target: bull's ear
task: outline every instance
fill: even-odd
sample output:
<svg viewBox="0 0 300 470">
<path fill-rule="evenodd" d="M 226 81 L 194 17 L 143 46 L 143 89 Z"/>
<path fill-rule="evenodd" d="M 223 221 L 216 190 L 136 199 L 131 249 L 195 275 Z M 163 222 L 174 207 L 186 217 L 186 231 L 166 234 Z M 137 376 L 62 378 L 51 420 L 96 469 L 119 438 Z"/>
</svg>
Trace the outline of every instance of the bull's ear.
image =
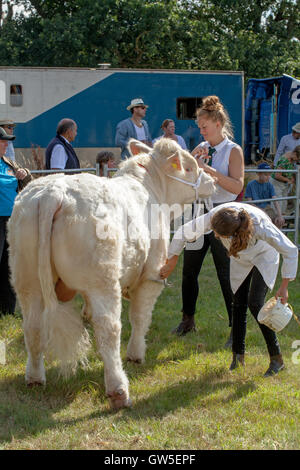
<svg viewBox="0 0 300 470">
<path fill-rule="evenodd" d="M 168 165 L 170 165 L 176 170 L 180 171 L 182 170 L 182 166 L 180 157 L 178 152 L 177 152 L 171 156 L 167 158 Z"/>
<path fill-rule="evenodd" d="M 128 144 L 129 150 L 132 155 L 137 155 L 141 153 L 149 153 L 152 149 L 144 143 L 137 140 L 131 139 Z"/>
</svg>

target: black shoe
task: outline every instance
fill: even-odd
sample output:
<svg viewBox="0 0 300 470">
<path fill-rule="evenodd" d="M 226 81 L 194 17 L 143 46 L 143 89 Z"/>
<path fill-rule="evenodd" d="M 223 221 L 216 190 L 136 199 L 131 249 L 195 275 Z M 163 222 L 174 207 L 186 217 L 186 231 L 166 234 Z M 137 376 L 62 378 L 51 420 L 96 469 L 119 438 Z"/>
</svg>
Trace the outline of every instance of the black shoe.
<svg viewBox="0 0 300 470">
<path fill-rule="evenodd" d="M 270 363 L 269 367 L 266 372 L 265 371 L 264 377 L 269 377 L 277 374 L 282 370 L 285 368 L 281 354 L 279 355 L 270 357 Z"/>
<path fill-rule="evenodd" d="M 230 371 L 234 370 L 240 366 L 240 365 L 244 367 L 245 365 L 244 358 L 244 354 L 239 354 L 233 353 L 233 357 L 232 362 L 229 369 Z"/>
<path fill-rule="evenodd" d="M 232 347 L 233 338 L 232 337 L 232 328 L 231 328 L 229 337 L 228 337 L 227 341 L 224 346 L 225 349 L 231 349 Z"/>
<path fill-rule="evenodd" d="M 194 319 L 194 315 L 189 315 L 183 314 L 182 320 L 178 326 L 170 332 L 173 334 L 177 334 L 179 336 L 183 336 L 192 331 L 196 332 L 196 329 Z"/>
</svg>

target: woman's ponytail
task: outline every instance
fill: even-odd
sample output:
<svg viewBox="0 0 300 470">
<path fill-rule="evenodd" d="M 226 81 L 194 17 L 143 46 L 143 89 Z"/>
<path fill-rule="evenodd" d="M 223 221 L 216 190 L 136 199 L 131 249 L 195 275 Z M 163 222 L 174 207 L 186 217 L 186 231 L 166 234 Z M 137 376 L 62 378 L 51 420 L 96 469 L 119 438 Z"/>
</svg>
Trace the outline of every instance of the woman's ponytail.
<svg viewBox="0 0 300 470">
<path fill-rule="evenodd" d="M 253 232 L 253 224 L 251 219 L 248 213 L 244 209 L 240 209 L 238 213 L 238 217 L 239 225 L 238 227 L 232 235 L 232 241 L 229 250 L 229 256 L 238 257 L 238 253 L 243 250 L 247 248 L 248 244 Z"/>
<path fill-rule="evenodd" d="M 229 250 L 229 256 L 238 257 L 239 252 L 247 248 L 250 239 L 253 233 L 253 224 L 250 216 L 245 209 L 241 209 L 239 210 L 231 208 L 224 208 L 216 212 L 211 221 L 212 228 L 219 236 L 230 237 L 232 238 L 231 244 Z"/>
</svg>

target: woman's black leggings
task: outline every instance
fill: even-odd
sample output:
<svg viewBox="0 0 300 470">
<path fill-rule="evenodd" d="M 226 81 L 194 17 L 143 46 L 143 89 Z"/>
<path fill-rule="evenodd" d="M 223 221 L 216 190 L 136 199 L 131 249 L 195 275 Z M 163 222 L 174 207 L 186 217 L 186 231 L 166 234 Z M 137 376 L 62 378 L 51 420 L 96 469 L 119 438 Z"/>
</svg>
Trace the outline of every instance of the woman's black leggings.
<svg viewBox="0 0 300 470">
<path fill-rule="evenodd" d="M 12 314 L 14 313 L 16 304 L 16 297 L 13 289 L 10 283 L 10 273 L 8 261 L 8 246 L 6 238 L 7 233 L 6 226 L 9 217 L 4 216 L 0 216 L 0 316 L 7 313 Z"/>
<path fill-rule="evenodd" d="M 194 250 L 184 249 L 184 257 L 182 281 L 182 311 L 188 315 L 194 315 L 199 291 L 198 278 L 203 262 L 209 248 L 211 248 L 211 251 L 225 302 L 229 320 L 229 327 L 232 323 L 232 304 L 233 298 L 230 283 L 230 259 L 226 249 L 219 239 L 215 237 L 213 232 L 210 233 L 204 236 L 204 243 L 202 248 L 198 250 Z"/>
<path fill-rule="evenodd" d="M 249 308 L 260 328 L 265 339 L 269 354 L 271 356 L 280 354 L 280 346 L 275 332 L 257 321 L 258 314 L 265 302 L 265 298 L 268 288 L 261 274 L 258 269 L 254 267 L 236 292 L 233 297 L 233 320 L 232 333 L 233 337 L 232 352 L 239 354 L 244 354 L 245 350 L 245 341 L 247 321 L 247 308 Z"/>
</svg>

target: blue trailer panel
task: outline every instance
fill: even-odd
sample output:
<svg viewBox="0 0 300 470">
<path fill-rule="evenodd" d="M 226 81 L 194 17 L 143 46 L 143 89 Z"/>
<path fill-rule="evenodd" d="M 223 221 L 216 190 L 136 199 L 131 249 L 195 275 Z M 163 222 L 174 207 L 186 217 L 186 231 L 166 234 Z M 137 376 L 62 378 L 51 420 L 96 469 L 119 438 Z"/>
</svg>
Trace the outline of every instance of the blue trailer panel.
<svg viewBox="0 0 300 470">
<path fill-rule="evenodd" d="M 260 159 L 262 154 L 273 158 L 282 136 L 290 133 L 292 127 L 295 123 L 300 122 L 300 81 L 287 75 L 265 79 L 250 79 L 247 86 L 245 104 L 245 158 L 247 163 Z"/>
<path fill-rule="evenodd" d="M 114 148 L 116 123 L 132 115 L 125 109 L 133 98 L 141 97 L 149 106 L 146 117 L 153 139 L 162 134 L 160 126 L 164 119 L 170 118 L 175 121 L 176 133 L 183 136 L 189 149 L 193 148 L 202 140 L 197 126 L 194 120 L 196 108 L 204 97 L 211 94 L 219 96 L 228 111 L 233 125 L 236 142 L 243 147 L 243 105 L 244 101 L 243 72 L 227 72 L 164 70 L 96 69 L 69 69 L 9 68 L 0 67 L 0 116 L 12 119 L 17 123 L 15 147 L 24 153 L 33 143 L 44 149 L 54 135 L 58 121 L 66 116 L 73 119 L 78 123 L 78 134 L 73 144 L 80 157 L 80 150 L 88 154 L 89 149 Z M 14 91 L 17 95 L 12 95 L 12 84 L 17 87 Z M 4 98 L 1 102 L 1 90 Z"/>
</svg>

